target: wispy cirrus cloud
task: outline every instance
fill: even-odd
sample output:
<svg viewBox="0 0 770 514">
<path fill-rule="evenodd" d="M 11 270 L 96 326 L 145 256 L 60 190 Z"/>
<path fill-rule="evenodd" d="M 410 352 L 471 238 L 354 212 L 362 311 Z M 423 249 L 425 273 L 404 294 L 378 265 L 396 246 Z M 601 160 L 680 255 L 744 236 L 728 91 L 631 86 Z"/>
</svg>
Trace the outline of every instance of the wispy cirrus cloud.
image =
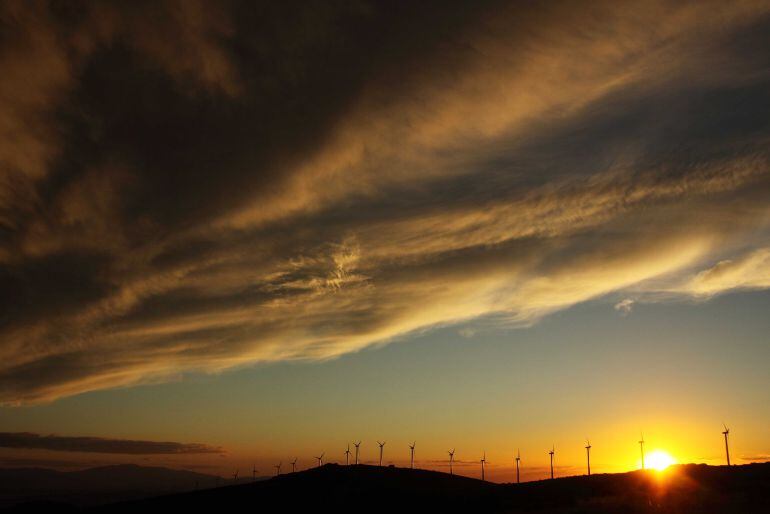
<svg viewBox="0 0 770 514">
<path fill-rule="evenodd" d="M 147 8 L 117 5 L 3 4 L 2 26 L 21 36 L 2 43 L 2 134 L 13 134 L 15 144 L 0 144 L 0 243 L 0 401 L 10 404 L 39 402 L 98 389 L 166 380 L 188 371 L 215 372 L 250 363 L 294 359 L 328 359 L 422 329 L 488 316 L 516 325 L 528 325 L 555 311 L 611 292 L 640 291 L 699 298 L 737 289 L 766 288 L 770 223 L 767 107 L 770 103 L 767 43 L 769 6 L 762 2 L 677 4 L 673 3 L 516 6 L 428 4 L 398 7 L 377 3 L 300 7 L 165 2 Z"/>
<path fill-rule="evenodd" d="M 222 448 L 214 447 L 205 444 L 193 443 L 163 442 L 87 437 L 48 435 L 42 435 L 26 432 L 2 432 L 0 436 L 0 447 L 5 448 L 32 449 L 39 449 L 55 451 L 138 455 L 161 454 L 165 455 L 188 454 L 220 454 L 224 452 Z"/>
<path fill-rule="evenodd" d="M 770 461 L 770 454 L 755 454 L 757 455 L 740 456 L 741 460 L 752 462 L 763 462 Z"/>
<path fill-rule="evenodd" d="M 734 289 L 760 289 L 770 287 L 770 248 L 760 248 L 743 255 L 738 255 L 733 259 L 722 260 L 710 268 L 701 271 L 688 282 L 685 287 L 695 295 L 710 295 Z"/>
<path fill-rule="evenodd" d="M 614 305 L 614 309 L 619 312 L 623 315 L 628 315 L 632 311 L 635 300 L 627 298 L 620 301 Z"/>
</svg>

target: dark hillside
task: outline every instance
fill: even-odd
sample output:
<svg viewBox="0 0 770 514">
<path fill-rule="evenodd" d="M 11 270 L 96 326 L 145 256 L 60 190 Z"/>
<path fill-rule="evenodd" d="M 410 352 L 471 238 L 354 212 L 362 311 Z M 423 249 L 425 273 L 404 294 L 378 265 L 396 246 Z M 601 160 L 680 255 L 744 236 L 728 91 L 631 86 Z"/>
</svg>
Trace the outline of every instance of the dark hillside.
<svg viewBox="0 0 770 514">
<path fill-rule="evenodd" d="M 676 466 L 663 473 L 637 471 L 623 474 L 573 477 L 520 484 L 496 484 L 430 471 L 368 466 L 329 465 L 260 482 L 219 488 L 101 507 L 96 512 L 138 513 L 143 511 L 210 512 L 250 509 L 290 512 L 320 511 L 353 512 L 529 512 L 556 513 L 681 513 L 685 512 L 712 513 L 770 513 L 770 464 L 755 464 L 728 468 L 699 465 Z"/>
<path fill-rule="evenodd" d="M 36 501 L 59 502 L 75 505 L 93 505 L 195 490 L 196 485 L 201 488 L 214 488 L 217 483 L 217 477 L 189 471 L 164 468 L 133 465 L 112 465 L 77 471 L 64 472 L 40 468 L 10 468 L 0 469 L 0 508 L 7 507 L 20 503 Z"/>
</svg>

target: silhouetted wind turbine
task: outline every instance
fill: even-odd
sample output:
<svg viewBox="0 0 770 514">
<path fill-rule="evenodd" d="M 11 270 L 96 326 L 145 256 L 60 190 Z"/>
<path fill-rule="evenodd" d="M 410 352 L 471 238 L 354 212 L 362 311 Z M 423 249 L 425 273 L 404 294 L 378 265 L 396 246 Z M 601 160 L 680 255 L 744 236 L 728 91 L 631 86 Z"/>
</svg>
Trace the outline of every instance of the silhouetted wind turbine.
<svg viewBox="0 0 770 514">
<path fill-rule="evenodd" d="M 555 446 L 556 445 L 552 446 L 552 450 L 548 452 L 550 456 L 550 467 L 551 479 L 554 479 L 554 473 L 553 462 L 555 451 Z"/>
<path fill-rule="evenodd" d="M 515 458 L 516 468 L 516 473 L 517 483 L 520 483 L 519 467 L 520 459 L 520 452 L 517 448 L 517 454 Z"/>
<path fill-rule="evenodd" d="M 349 465 L 349 461 L 350 453 L 349 443 L 348 442 L 347 447 L 345 452 L 346 458 L 346 465 Z"/>
<path fill-rule="evenodd" d="M 355 450 L 355 464 L 358 465 L 359 463 L 359 448 L 361 443 L 360 439 L 359 442 L 355 443 L 354 442 Z"/>
<path fill-rule="evenodd" d="M 298 459 L 295 456 L 295 459 L 291 462 L 292 468 L 292 472 L 293 474 L 296 470 L 296 464 Z"/>
<path fill-rule="evenodd" d="M 318 467 L 321 467 L 322 465 L 323 459 L 323 455 L 324 457 L 325 453 L 321 453 L 321 454 L 322 455 L 314 457 L 318 460 Z"/>
<path fill-rule="evenodd" d="M 415 449 L 416 441 L 409 445 L 411 457 L 410 458 L 410 469 L 414 469 L 414 453 Z"/>
<path fill-rule="evenodd" d="M 255 465 L 253 465 L 252 474 L 252 480 L 255 481 L 256 479 L 256 473 L 257 471 Z"/>
<path fill-rule="evenodd" d="M 587 473 L 590 477 L 591 474 L 590 463 L 590 451 L 591 447 L 590 440 L 587 439 L 585 448 L 587 453 Z"/>
<path fill-rule="evenodd" d="M 237 482 L 238 476 L 238 470 L 236 470 L 233 475 L 233 479 L 236 483 Z"/>
<path fill-rule="evenodd" d="M 643 433 L 640 433 L 640 439 L 638 442 L 640 446 L 641 458 L 641 467 L 644 471 L 645 466 L 644 455 L 645 457 L 644 450 L 644 444 L 645 442 L 643 437 Z"/>
<path fill-rule="evenodd" d="M 449 460 L 450 475 L 453 475 L 453 461 L 455 450 L 456 449 L 448 450 Z"/>
<path fill-rule="evenodd" d="M 280 471 L 282 466 L 282 462 L 279 462 L 279 464 L 273 467 L 277 468 L 276 469 L 276 476 L 280 475 Z"/>
<path fill-rule="evenodd" d="M 725 429 L 722 433 L 724 435 L 725 445 L 727 464 L 728 466 L 732 465 L 730 463 L 730 459 L 728 441 L 729 430 L 724 423 L 723 425 Z"/>
<path fill-rule="evenodd" d="M 485 453 L 484 451 L 483 456 L 480 462 L 481 464 L 481 477 L 482 481 L 485 481 L 485 464 L 486 460 Z"/>
<path fill-rule="evenodd" d="M 383 452 L 383 448 L 386 443 L 384 440 L 383 442 L 377 441 L 377 442 L 378 444 L 380 449 L 379 460 L 379 466 L 382 466 Z"/>
</svg>

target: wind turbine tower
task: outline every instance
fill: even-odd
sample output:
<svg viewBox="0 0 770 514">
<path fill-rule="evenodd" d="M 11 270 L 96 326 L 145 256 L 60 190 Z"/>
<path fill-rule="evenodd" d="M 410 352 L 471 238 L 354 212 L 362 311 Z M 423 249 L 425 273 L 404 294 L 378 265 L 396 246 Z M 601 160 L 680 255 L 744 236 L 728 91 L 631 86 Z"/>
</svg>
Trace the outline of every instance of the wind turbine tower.
<svg viewBox="0 0 770 514">
<path fill-rule="evenodd" d="M 726 454 L 727 464 L 727 466 L 730 466 L 730 458 L 728 442 L 729 429 L 723 424 L 725 429 L 722 433 L 724 437 Z"/>
<path fill-rule="evenodd" d="M 410 451 L 410 469 L 414 469 L 414 456 L 416 441 L 409 445 Z"/>
<path fill-rule="evenodd" d="M 276 469 L 276 476 L 280 475 L 280 471 L 282 466 L 282 462 L 279 462 L 279 464 L 273 467 L 277 468 Z"/>
<path fill-rule="evenodd" d="M 645 442 L 643 436 L 643 432 L 639 435 L 641 436 L 639 441 L 638 442 L 640 446 L 641 458 L 641 467 L 644 471 L 645 467 L 645 463 L 644 459 L 645 455 L 644 450 L 644 446 Z"/>
<path fill-rule="evenodd" d="M 517 483 L 520 483 L 520 476 L 519 472 L 520 460 L 520 452 L 517 448 L 517 454 L 515 458 L 516 470 L 516 475 Z"/>
<path fill-rule="evenodd" d="M 591 475 L 590 460 L 590 451 L 591 447 L 590 440 L 587 439 L 585 448 L 587 453 L 587 473 L 589 477 Z"/>
<path fill-rule="evenodd" d="M 238 476 L 238 472 L 240 471 L 236 470 L 233 475 L 233 478 L 234 482 L 237 482 Z"/>
<path fill-rule="evenodd" d="M 321 467 L 323 463 L 323 458 L 325 453 L 321 453 L 321 454 L 322 455 L 314 457 L 318 460 L 318 467 Z"/>
<path fill-rule="evenodd" d="M 355 464 L 358 465 L 359 463 L 359 448 L 361 443 L 360 439 L 359 442 L 355 443 L 354 442 L 355 450 Z"/>
<path fill-rule="evenodd" d="M 350 455 L 351 451 L 350 453 L 349 442 L 348 444 L 345 452 L 346 458 L 346 466 L 349 465 Z"/>
<path fill-rule="evenodd" d="M 379 446 L 380 451 L 379 454 L 379 464 L 380 468 L 382 466 L 383 452 L 383 448 L 386 443 L 384 440 L 383 442 L 377 441 L 377 443 Z"/>
<path fill-rule="evenodd" d="M 554 472 L 553 463 L 555 451 L 555 446 L 552 446 L 552 450 L 548 452 L 550 456 L 550 473 L 551 479 L 554 479 Z"/>
<path fill-rule="evenodd" d="M 481 464 L 481 477 L 482 481 L 485 481 L 485 464 L 486 460 L 485 453 L 484 451 L 483 456 L 480 462 Z"/>
<path fill-rule="evenodd" d="M 449 459 L 449 463 L 450 475 L 453 475 L 453 461 L 455 450 L 456 449 L 451 449 L 453 450 L 448 451 Z"/>
<path fill-rule="evenodd" d="M 296 470 L 296 464 L 298 459 L 295 456 L 295 458 L 291 463 L 292 468 L 292 472 L 293 474 Z"/>
<path fill-rule="evenodd" d="M 256 473 L 257 471 L 255 465 L 253 465 L 252 474 L 252 481 L 255 481 L 256 479 Z"/>
</svg>

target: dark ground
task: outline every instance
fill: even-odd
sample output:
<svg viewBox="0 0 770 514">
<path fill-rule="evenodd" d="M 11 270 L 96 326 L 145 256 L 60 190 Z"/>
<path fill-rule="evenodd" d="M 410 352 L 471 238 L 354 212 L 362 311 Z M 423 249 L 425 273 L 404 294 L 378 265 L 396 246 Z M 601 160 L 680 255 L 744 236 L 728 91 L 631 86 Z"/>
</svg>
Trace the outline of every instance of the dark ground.
<svg viewBox="0 0 770 514">
<path fill-rule="evenodd" d="M 259 482 L 230 486 L 85 509 L 89 513 L 139 513 L 163 511 L 184 513 L 258 511 L 293 512 L 455 512 L 612 513 L 770 513 L 770 463 L 728 467 L 697 465 L 674 466 L 662 474 L 638 471 L 630 473 L 572 477 L 519 484 L 496 484 L 431 471 L 369 466 L 341 466 L 332 464 Z M 66 511 L 63 505 L 51 506 L 51 510 Z"/>
<path fill-rule="evenodd" d="M 199 488 L 214 488 L 217 484 L 217 476 L 182 470 L 134 465 L 111 465 L 75 471 L 59 471 L 42 468 L 0 468 L 0 509 L 27 502 L 54 502 L 82 506 L 103 504 L 175 493 L 193 491 L 198 483 Z"/>
</svg>

